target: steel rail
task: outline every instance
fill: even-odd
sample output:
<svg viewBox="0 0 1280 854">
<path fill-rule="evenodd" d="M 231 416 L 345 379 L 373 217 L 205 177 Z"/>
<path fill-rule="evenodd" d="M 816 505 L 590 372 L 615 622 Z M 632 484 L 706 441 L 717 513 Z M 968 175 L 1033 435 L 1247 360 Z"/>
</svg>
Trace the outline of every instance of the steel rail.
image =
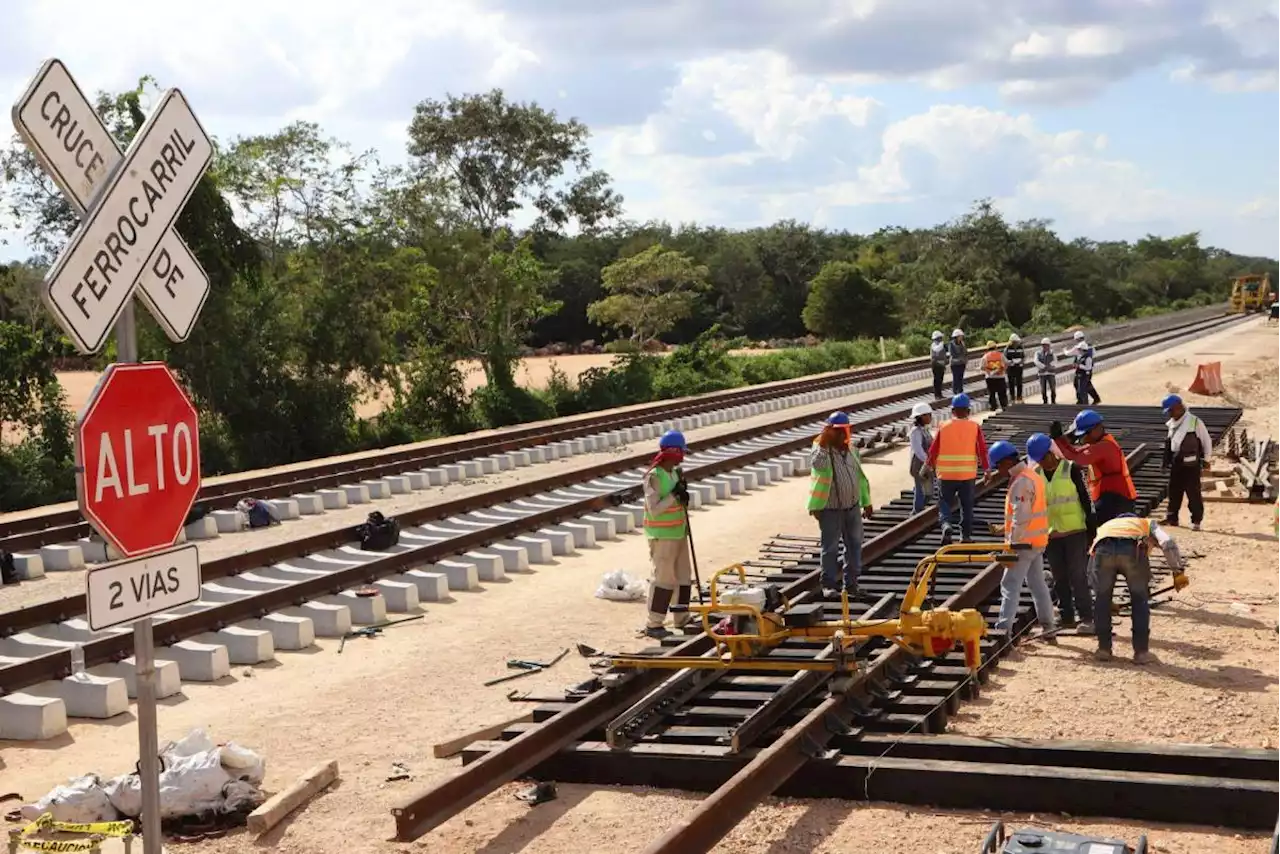
<svg viewBox="0 0 1280 854">
<path fill-rule="evenodd" d="M 322 460 L 308 467 L 277 472 L 245 473 L 203 485 L 197 500 L 211 509 L 227 508 L 248 494 L 263 498 L 281 497 L 322 488 L 336 487 L 354 480 L 373 479 L 419 467 L 429 467 L 651 422 L 656 415 L 672 419 L 801 392 L 807 392 L 899 375 L 908 376 L 928 367 L 928 356 L 830 373 L 630 407 L 623 412 L 609 411 L 553 424 L 538 422 L 505 431 L 500 435 L 465 436 L 442 444 L 403 446 L 337 460 Z M 90 533 L 91 529 L 81 518 L 77 507 L 0 522 L 0 548 L 13 552 L 76 539 Z M 1212 313 L 1204 317 L 1189 318 L 1205 310 L 1198 309 L 1162 318 L 1165 324 L 1155 325 L 1155 319 L 1098 328 L 1099 343 L 1109 343 L 1114 336 L 1151 327 L 1158 331 L 1176 331 L 1208 321 L 1239 319 L 1236 315 Z M 1068 340 L 1070 336 L 1055 336 L 1055 344 Z M 1177 318 L 1184 321 L 1169 327 L 1166 321 Z"/>
<path fill-rule="evenodd" d="M 164 645 L 302 603 L 529 530 L 620 503 L 618 497 L 635 487 L 624 487 L 612 492 L 604 492 L 421 548 L 408 550 L 310 579 L 181 615 L 157 624 L 157 643 Z M 490 506 L 516 498 L 642 466 L 648 461 L 647 453 L 566 474 L 411 511 L 397 517 L 405 527 Z M 346 528 L 209 562 L 202 570 L 202 579 L 206 581 L 343 545 L 351 540 Z M 73 665 L 70 650 L 50 653 L 0 667 L 0 696 L 40 682 L 69 676 Z M 804 436 L 689 468 L 695 478 L 719 473 L 806 447 L 811 437 Z M 44 625 L 84 613 L 83 594 L 23 609 L 6 620 L 6 631 L 17 631 L 17 625 Z M 82 648 L 86 666 L 118 661 L 132 652 L 132 638 L 122 633 L 88 641 Z M 693 452 L 759 436 L 818 420 L 812 415 L 801 415 L 690 444 Z M 901 419 L 906 413 L 894 412 L 856 423 L 855 428 L 862 433 Z M 874 408 L 918 396 L 919 392 L 906 391 L 854 405 L 858 408 Z M 1146 340 L 1110 354 L 1113 358 L 1154 344 Z M 947 402 L 935 400 L 931 405 L 941 409 Z"/>
</svg>

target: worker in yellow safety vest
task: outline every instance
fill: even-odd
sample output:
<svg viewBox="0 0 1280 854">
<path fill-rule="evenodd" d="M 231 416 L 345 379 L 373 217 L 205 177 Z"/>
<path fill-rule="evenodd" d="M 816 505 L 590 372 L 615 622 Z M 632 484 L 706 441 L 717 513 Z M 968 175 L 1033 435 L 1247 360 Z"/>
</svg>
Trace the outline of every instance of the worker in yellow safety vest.
<svg viewBox="0 0 1280 854">
<path fill-rule="evenodd" d="M 1001 582 L 1001 603 L 996 629 L 1011 634 L 1024 582 L 1030 587 L 1035 611 L 1046 642 L 1057 644 L 1052 597 L 1045 577 L 1043 557 L 1048 542 L 1049 528 L 1046 498 L 1047 487 L 1042 476 L 1020 459 L 1016 447 L 1008 441 L 998 441 L 991 446 L 989 458 L 996 471 L 986 476 L 988 480 L 996 473 L 1007 475 L 1009 479 L 1004 512 L 1005 541 L 1018 555 L 1016 564 L 1006 565 Z"/>
<path fill-rule="evenodd" d="M 1150 591 L 1151 571 L 1149 561 L 1150 547 L 1160 547 L 1175 578 L 1185 572 L 1184 567 L 1176 542 L 1152 520 L 1127 513 L 1099 525 L 1091 550 L 1090 570 L 1095 586 L 1094 618 L 1098 641 L 1095 659 L 1106 662 L 1113 658 L 1111 617 L 1112 595 L 1117 576 L 1124 575 L 1130 596 L 1133 630 L 1134 663 L 1144 664 L 1154 660 L 1149 650 L 1150 630 Z"/>
<path fill-rule="evenodd" d="M 1045 553 L 1057 594 L 1061 628 L 1075 627 L 1077 635 L 1090 635 L 1094 633 L 1092 596 L 1087 575 L 1088 555 L 1095 526 L 1090 499 L 1082 468 L 1054 454 L 1052 439 L 1043 433 L 1033 433 L 1026 443 L 1027 458 L 1036 465 L 1046 484 L 1046 498 L 1049 526 L 1049 538 Z"/>
<path fill-rule="evenodd" d="M 952 398 L 952 419 L 941 426 L 934 436 L 925 465 L 936 474 L 938 490 L 938 509 L 944 546 L 953 541 L 953 530 L 958 520 L 962 533 L 962 542 L 972 542 L 975 483 L 979 471 L 986 471 L 988 467 L 987 450 L 984 436 L 979 425 L 969 419 L 971 402 L 967 394 L 961 393 Z"/>
<path fill-rule="evenodd" d="M 661 437 L 658 452 L 644 478 L 644 530 L 648 542 L 652 571 L 652 580 L 648 600 L 648 612 L 644 635 L 659 639 L 671 634 L 663 625 L 673 597 L 679 605 L 688 605 L 691 599 L 692 567 L 688 530 L 687 506 L 689 502 L 688 486 L 679 467 L 683 460 L 687 446 L 682 432 L 670 430 Z M 691 615 L 686 611 L 679 611 L 673 615 L 673 625 L 682 630 L 689 622 Z"/>
<path fill-rule="evenodd" d="M 821 586 L 824 598 L 837 598 L 842 588 L 851 598 L 857 594 L 857 581 L 861 567 L 861 546 L 863 534 L 863 518 L 871 518 L 873 511 L 869 487 L 857 449 L 852 445 L 850 420 L 845 412 L 833 412 L 827 419 L 820 435 L 813 440 L 809 462 L 811 474 L 807 510 L 818 522 L 820 535 Z M 843 570 L 841 574 L 839 548 L 843 544 Z"/>
</svg>

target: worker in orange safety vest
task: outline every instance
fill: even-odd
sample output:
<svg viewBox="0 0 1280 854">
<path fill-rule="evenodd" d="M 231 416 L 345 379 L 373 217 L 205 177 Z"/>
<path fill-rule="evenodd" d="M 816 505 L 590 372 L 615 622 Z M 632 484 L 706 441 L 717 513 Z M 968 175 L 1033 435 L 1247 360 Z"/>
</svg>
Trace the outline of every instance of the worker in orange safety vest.
<svg viewBox="0 0 1280 854">
<path fill-rule="evenodd" d="M 979 472 L 988 470 L 987 447 L 980 425 L 970 420 L 971 402 L 967 394 L 961 393 L 952 398 L 952 419 L 941 426 L 935 435 L 929 450 L 926 465 L 937 476 L 938 496 L 938 509 L 944 545 L 953 542 L 953 530 L 958 520 L 962 533 L 962 542 L 972 542 L 975 493 L 975 483 Z"/>
<path fill-rule="evenodd" d="M 1018 561 L 1005 567 L 1001 582 L 1001 604 L 996 626 L 997 630 L 1011 632 L 1016 616 L 1024 581 L 1030 588 L 1036 614 L 1047 642 L 1056 644 L 1054 607 L 1050 590 L 1046 581 L 1043 556 L 1049 537 L 1049 526 L 1047 502 L 1047 485 L 1042 475 L 1020 459 L 1016 447 L 1008 441 L 998 441 L 991 446 L 989 457 L 995 471 L 987 475 L 988 482 L 996 473 L 1007 475 L 1009 479 L 1004 512 L 1005 541 L 1017 553 Z"/>
</svg>

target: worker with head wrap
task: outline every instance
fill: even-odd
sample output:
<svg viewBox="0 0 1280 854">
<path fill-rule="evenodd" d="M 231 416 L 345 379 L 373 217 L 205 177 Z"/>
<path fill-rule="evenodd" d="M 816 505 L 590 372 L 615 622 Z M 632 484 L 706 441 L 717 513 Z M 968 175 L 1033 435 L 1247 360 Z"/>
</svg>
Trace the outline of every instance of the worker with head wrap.
<svg viewBox="0 0 1280 854">
<path fill-rule="evenodd" d="M 661 638 L 671 634 L 663 625 L 674 595 L 678 604 L 687 606 L 691 600 L 692 566 L 688 532 L 687 506 L 689 502 L 689 490 L 680 468 L 687 446 L 683 434 L 672 429 L 661 436 L 658 452 L 644 478 L 644 529 L 648 543 L 652 569 L 652 580 L 648 600 L 648 615 L 644 633 L 650 637 Z M 691 615 L 686 611 L 677 611 L 673 616 L 673 625 L 682 630 L 689 622 Z"/>
</svg>

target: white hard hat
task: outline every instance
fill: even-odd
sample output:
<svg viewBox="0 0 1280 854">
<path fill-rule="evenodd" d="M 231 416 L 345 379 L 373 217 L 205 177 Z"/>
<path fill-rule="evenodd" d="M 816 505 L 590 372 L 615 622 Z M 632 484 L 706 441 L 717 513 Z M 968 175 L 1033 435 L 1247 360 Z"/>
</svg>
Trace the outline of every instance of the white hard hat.
<svg viewBox="0 0 1280 854">
<path fill-rule="evenodd" d="M 1021 341 L 1020 336 L 1015 333 L 1011 334 L 1009 339 L 1011 343 L 1018 343 Z"/>
<path fill-rule="evenodd" d="M 1040 343 L 1043 345 L 1050 345 L 1052 344 L 1051 339 L 1046 337 L 1047 338 L 1042 338 Z"/>
<path fill-rule="evenodd" d="M 931 339 L 934 340 L 942 339 L 944 337 L 941 331 L 936 330 L 932 332 Z"/>
<path fill-rule="evenodd" d="M 952 331 L 951 336 L 952 338 L 963 337 L 963 331 L 957 328 Z"/>
<path fill-rule="evenodd" d="M 1074 333 L 1073 338 L 1076 340 L 1084 340 L 1085 336 L 1085 332 L 1078 330 Z"/>
<path fill-rule="evenodd" d="M 921 402 L 914 405 L 911 411 L 911 414 L 913 418 L 928 414 L 932 414 L 932 407 L 927 402 Z"/>
</svg>

